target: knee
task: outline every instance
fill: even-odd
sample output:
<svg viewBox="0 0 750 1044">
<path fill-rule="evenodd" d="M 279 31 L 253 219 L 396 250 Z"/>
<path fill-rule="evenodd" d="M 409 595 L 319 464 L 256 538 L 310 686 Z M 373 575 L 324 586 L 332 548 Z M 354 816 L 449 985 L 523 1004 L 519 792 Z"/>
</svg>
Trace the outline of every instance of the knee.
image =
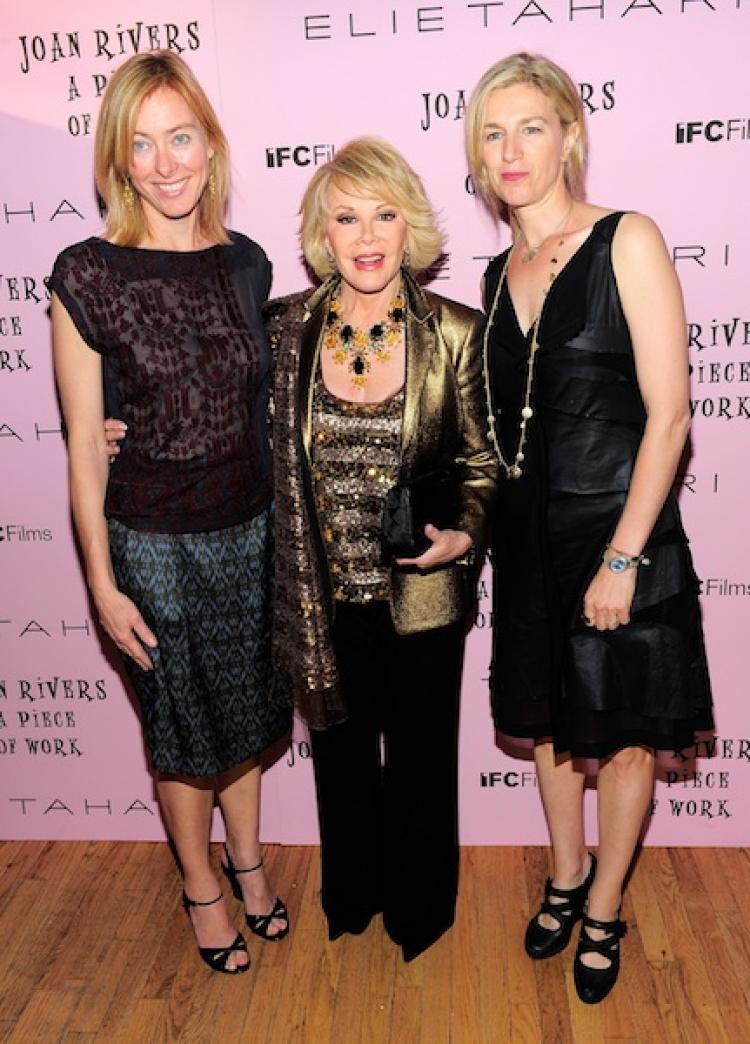
<svg viewBox="0 0 750 1044">
<path fill-rule="evenodd" d="M 619 750 L 608 759 L 607 766 L 610 772 L 619 779 L 625 780 L 644 772 L 652 770 L 654 758 L 652 753 L 649 749 L 641 747 L 627 747 Z"/>
</svg>

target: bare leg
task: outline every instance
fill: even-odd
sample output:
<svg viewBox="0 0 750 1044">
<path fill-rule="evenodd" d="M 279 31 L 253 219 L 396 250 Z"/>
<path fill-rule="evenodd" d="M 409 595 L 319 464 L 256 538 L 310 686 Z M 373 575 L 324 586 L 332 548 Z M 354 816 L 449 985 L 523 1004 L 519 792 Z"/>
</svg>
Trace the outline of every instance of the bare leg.
<svg viewBox="0 0 750 1044">
<path fill-rule="evenodd" d="M 585 779 L 584 773 L 576 769 L 573 759 L 556 760 L 552 743 L 548 740 L 535 744 L 535 757 L 538 782 L 552 846 L 553 866 L 552 878 L 555 886 L 566 891 L 582 884 L 589 870 L 583 824 L 583 794 Z M 558 928 L 558 923 L 548 915 L 542 915 L 539 919 L 540 925 L 551 930 Z M 553 904 L 558 900 L 551 898 Z"/>
<path fill-rule="evenodd" d="M 259 833 L 261 768 L 258 759 L 251 759 L 218 777 L 218 796 L 225 822 L 227 837 L 227 847 L 235 868 L 253 868 L 261 859 Z M 238 875 L 247 913 L 264 914 L 273 908 L 275 896 L 269 887 L 264 871 L 261 866 L 256 872 Z M 274 935 L 285 927 L 285 921 L 274 918 L 269 927 L 269 934 Z"/>
<path fill-rule="evenodd" d="M 222 891 L 209 862 L 209 836 L 214 793 L 212 779 L 192 779 L 171 776 L 161 778 L 156 782 L 160 804 L 169 833 L 175 845 L 182 869 L 185 894 L 190 898 L 202 902 L 212 900 Z M 192 907 L 189 912 L 199 946 L 217 948 L 231 945 L 238 933 L 230 918 L 223 902 L 207 907 Z M 248 963 L 249 958 L 246 953 L 232 953 L 227 960 L 226 967 L 230 969 Z"/>
<path fill-rule="evenodd" d="M 654 757 L 651 751 L 641 747 L 627 747 L 601 762 L 598 779 L 598 809 L 599 843 L 597 872 L 589 894 L 588 913 L 593 919 L 609 921 L 615 918 L 620 907 L 624 880 L 631 862 L 653 791 Z M 585 954 L 581 962 L 591 967 L 606 968 L 610 963 L 608 959 L 597 954 Z M 591 938 L 602 939 L 607 933 L 593 929 L 587 929 Z"/>
</svg>

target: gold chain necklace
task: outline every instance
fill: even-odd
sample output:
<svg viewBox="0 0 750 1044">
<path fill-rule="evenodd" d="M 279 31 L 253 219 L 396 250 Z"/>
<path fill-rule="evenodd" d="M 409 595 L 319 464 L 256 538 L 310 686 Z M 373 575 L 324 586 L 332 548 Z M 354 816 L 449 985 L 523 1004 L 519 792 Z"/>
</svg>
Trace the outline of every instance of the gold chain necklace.
<svg viewBox="0 0 750 1044">
<path fill-rule="evenodd" d="M 534 260 L 546 242 L 562 228 L 566 225 L 575 205 L 575 200 L 573 200 L 560 221 L 552 230 L 549 234 L 542 239 L 536 247 L 531 247 L 524 232 L 522 231 L 524 242 L 526 249 L 521 255 L 521 263 L 528 264 Z"/>
<path fill-rule="evenodd" d="M 371 326 L 367 331 L 356 328 L 343 320 L 340 300 L 338 296 L 331 299 L 326 320 L 327 331 L 324 340 L 324 346 L 330 350 L 333 362 L 338 365 L 346 365 L 352 379 L 352 385 L 357 388 L 365 388 L 373 357 L 383 364 L 391 358 L 391 351 L 401 340 L 405 317 L 405 300 L 402 287 L 398 288 L 385 319 Z"/>
<path fill-rule="evenodd" d="M 505 282 L 510 261 L 515 247 L 515 243 L 509 251 L 502 270 L 484 331 L 483 356 L 484 382 L 488 413 L 488 426 L 490 438 L 493 444 L 500 464 L 508 479 L 520 479 L 523 473 L 522 464 L 525 459 L 524 449 L 527 441 L 527 426 L 534 414 L 531 399 L 536 356 L 539 348 L 538 333 L 546 300 L 557 273 L 554 269 L 549 273 L 548 284 L 543 290 L 539 309 L 531 329 L 531 340 L 528 359 L 523 404 L 520 411 L 519 434 L 518 443 L 512 465 L 507 462 L 501 450 L 495 426 L 495 416 L 491 398 L 489 378 L 489 337 Z M 549 263 L 555 267 L 558 263 L 557 252 L 564 243 L 565 235 L 564 230 Z M 572 213 L 571 206 L 566 217 Z"/>
</svg>

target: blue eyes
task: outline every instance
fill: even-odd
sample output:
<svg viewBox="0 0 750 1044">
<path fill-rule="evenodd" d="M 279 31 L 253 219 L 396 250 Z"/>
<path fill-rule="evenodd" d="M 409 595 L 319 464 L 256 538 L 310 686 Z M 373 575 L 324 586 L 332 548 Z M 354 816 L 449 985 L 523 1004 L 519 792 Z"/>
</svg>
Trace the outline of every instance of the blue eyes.
<svg viewBox="0 0 750 1044">
<path fill-rule="evenodd" d="M 174 135 L 171 140 L 171 144 L 175 147 L 184 147 L 190 144 L 192 139 L 189 133 L 181 132 Z M 133 152 L 139 154 L 145 154 L 153 146 L 150 141 L 143 139 L 136 139 L 133 143 Z"/>
<path fill-rule="evenodd" d="M 533 136 L 542 133 L 542 128 L 535 125 L 526 125 L 521 129 L 521 133 L 529 136 Z M 488 142 L 492 142 L 500 140 L 503 136 L 503 132 L 499 130 L 494 130 L 486 132 L 485 139 Z"/>
</svg>

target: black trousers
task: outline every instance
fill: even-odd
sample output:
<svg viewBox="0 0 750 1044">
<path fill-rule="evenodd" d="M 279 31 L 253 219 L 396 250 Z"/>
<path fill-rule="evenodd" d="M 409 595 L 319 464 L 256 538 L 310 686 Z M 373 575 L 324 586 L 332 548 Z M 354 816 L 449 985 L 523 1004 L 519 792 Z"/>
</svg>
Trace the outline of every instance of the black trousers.
<svg viewBox="0 0 750 1044">
<path fill-rule="evenodd" d="M 322 901 L 332 940 L 344 932 L 361 933 L 375 913 L 382 911 L 385 928 L 409 961 L 433 943 L 453 923 L 458 881 L 457 796 L 458 711 L 464 640 L 462 623 L 403 637 L 395 633 L 387 603 L 338 604 L 333 631 L 334 648 L 349 716 L 343 724 L 311 734 L 321 839 Z"/>
</svg>

